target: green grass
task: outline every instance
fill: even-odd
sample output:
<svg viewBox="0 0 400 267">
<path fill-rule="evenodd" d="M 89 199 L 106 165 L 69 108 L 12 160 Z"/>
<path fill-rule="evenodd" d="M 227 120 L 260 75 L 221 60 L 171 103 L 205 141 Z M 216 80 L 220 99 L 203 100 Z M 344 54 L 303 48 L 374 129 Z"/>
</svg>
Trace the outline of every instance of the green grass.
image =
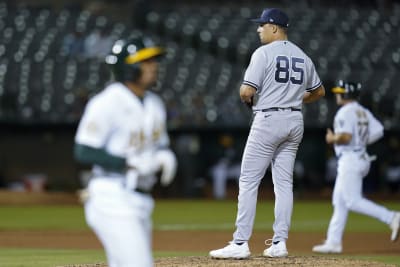
<svg viewBox="0 0 400 267">
<path fill-rule="evenodd" d="M 0 248 L 0 267 L 50 267 L 67 265 L 72 264 L 85 264 L 102 263 L 106 262 L 105 255 L 103 250 L 85 250 L 63 249 L 47 249 L 5 248 Z M 187 252 L 189 251 L 181 252 L 159 251 L 154 253 L 155 258 L 167 257 L 190 256 L 206 256 L 206 254 L 197 252 Z"/>
<path fill-rule="evenodd" d="M 0 225 L 0 230 L 47 230 L 55 230 L 59 229 L 68 230 L 84 230 L 89 229 L 85 222 L 83 212 L 83 207 L 77 205 L 73 206 L 58 205 L 52 206 L 32 206 L 0 206 L 0 212 L 1 216 Z"/>
<path fill-rule="evenodd" d="M 103 250 L 92 250 L 50 249 L 26 249 L 0 248 L 0 267 L 50 267 L 81 263 L 81 264 L 88 263 L 93 263 L 106 262 L 105 256 Z"/>
<path fill-rule="evenodd" d="M 236 201 L 219 201 L 179 200 L 157 200 L 153 216 L 154 229 L 161 230 L 221 230 L 232 231 L 234 227 L 237 205 Z M 1 216 L 0 225 L 0 230 L 44 230 L 48 229 L 55 230 L 59 229 L 68 230 L 89 230 L 84 219 L 83 206 L 56 206 L 0 206 L 0 212 Z M 291 231 L 312 232 L 322 232 L 326 230 L 332 212 L 332 208 L 330 202 L 295 202 L 292 220 L 292 226 Z M 361 232 L 365 231 L 376 232 L 387 231 L 387 226 L 372 218 L 360 214 L 350 213 L 347 226 L 345 231 L 352 232 Z M 258 203 L 254 229 L 257 230 L 270 230 L 273 222 L 273 201 L 262 201 Z M 389 208 L 400 209 L 400 205 L 396 203 L 382 203 Z"/>
<path fill-rule="evenodd" d="M 156 200 L 156 205 L 153 216 L 154 230 L 202 230 L 233 231 L 237 206 L 237 201 L 211 201 L 189 200 Z M 84 219 L 83 207 L 59 205 L 49 206 L 0 206 L 0 231 L 11 230 L 64 230 L 75 231 L 89 230 Z M 0 248 L 0 267 L 41 267 L 63 265 L 77 263 L 84 263 L 105 262 L 103 250 L 40 249 Z M 330 202 L 316 202 L 296 201 L 294 208 L 291 232 L 326 232 L 332 210 Z M 345 232 L 388 232 L 387 226 L 372 218 L 358 214 L 350 213 Z M 254 230 L 271 230 L 273 221 L 273 201 L 260 201 L 258 204 Z M 357 255 L 357 259 L 366 259 L 399 265 L 400 257 L 380 255 Z M 175 256 L 204 255 L 199 252 L 170 252 L 156 251 L 153 256 L 158 257 Z M 383 203 L 386 207 L 399 210 L 400 204 L 392 202 Z"/>
<path fill-rule="evenodd" d="M 396 266 L 400 266 L 400 256 L 395 256 L 391 255 L 391 256 L 386 255 L 382 256 L 376 255 L 373 256 L 369 255 L 358 255 L 357 258 L 361 260 L 364 260 L 382 262 L 388 264 L 395 264 Z M 347 258 L 351 258 L 350 256 L 346 256 Z"/>
<path fill-rule="evenodd" d="M 159 201 L 156 205 L 153 218 L 155 229 L 170 230 L 222 230 L 233 231 L 237 208 L 237 203 L 234 201 L 193 201 L 187 200 L 175 201 Z M 300 202 L 295 202 L 293 213 L 291 231 L 306 232 L 322 232 L 326 231 L 332 212 L 332 207 L 329 201 L 321 202 L 311 202 L 304 201 Z M 380 232 L 387 231 L 387 226 L 372 218 L 360 214 L 350 213 L 346 230 L 350 232 Z M 254 230 L 271 230 L 273 222 L 273 207 L 274 203 L 271 201 L 259 201 L 257 208 L 257 212 L 255 221 Z M 382 203 L 389 208 L 400 209 L 400 205 L 396 203 Z"/>
</svg>

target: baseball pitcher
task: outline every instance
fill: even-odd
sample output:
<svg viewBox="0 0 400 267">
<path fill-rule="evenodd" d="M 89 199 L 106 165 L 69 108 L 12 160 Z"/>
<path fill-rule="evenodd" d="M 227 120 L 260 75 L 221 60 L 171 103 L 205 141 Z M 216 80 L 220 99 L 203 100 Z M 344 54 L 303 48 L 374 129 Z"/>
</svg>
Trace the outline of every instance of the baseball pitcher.
<svg viewBox="0 0 400 267">
<path fill-rule="evenodd" d="M 293 170 L 297 151 L 303 135 L 303 125 L 302 104 L 315 101 L 324 96 L 325 90 L 310 58 L 298 47 L 288 40 L 287 31 L 289 24 L 289 19 L 284 12 L 275 8 L 263 10 L 260 18 L 252 20 L 259 24 L 257 31 L 263 45 L 254 51 L 240 88 L 240 96 L 243 102 L 253 107 L 254 117 L 243 155 L 239 183 L 238 210 L 236 220 L 236 230 L 233 235 L 233 239 L 227 247 L 209 252 L 212 258 L 228 258 L 237 259 L 248 258 L 250 254 L 248 243 L 252 232 L 256 209 L 256 204 L 259 185 L 267 169 L 271 163 L 275 197 L 275 221 L 273 225 L 274 235 L 263 255 L 267 257 L 286 257 L 288 253 L 286 247 L 291 218 L 293 203 Z M 253 98 L 256 94 L 258 99 L 257 103 L 253 103 Z"/>
<path fill-rule="evenodd" d="M 153 266 L 153 262 L 151 250 L 151 216 L 154 204 L 150 193 L 156 181 L 156 173 L 161 170 L 161 185 L 169 185 L 174 177 L 177 164 L 174 153 L 169 149 L 169 139 L 166 129 L 166 112 L 162 100 L 155 94 L 147 90 L 156 83 L 158 67 L 158 58 L 164 53 L 163 49 L 154 45 L 150 40 L 143 38 L 136 38 L 129 40 L 119 40 L 114 44 L 111 54 L 106 57 L 106 63 L 111 66 L 116 81 L 108 85 L 88 102 L 78 127 L 75 139 L 75 158 L 82 163 L 93 165 L 93 177 L 89 182 L 87 190 L 88 197 L 84 205 L 86 221 L 93 230 L 101 242 L 105 250 L 109 267 L 129 267 L 133 266 L 148 267 Z"/>
<path fill-rule="evenodd" d="M 334 119 L 334 130 L 327 129 L 326 138 L 327 144 L 333 145 L 338 160 L 337 173 L 332 200 L 334 211 L 328 229 L 327 238 L 324 243 L 313 247 L 313 252 L 324 253 L 342 253 L 342 238 L 349 210 L 375 218 L 389 225 L 392 231 L 391 236 L 391 241 L 395 241 L 398 237 L 400 221 L 400 213 L 390 210 L 367 199 L 362 196 L 362 188 L 363 178 L 368 174 L 373 157 L 368 155 L 366 149 L 367 145 L 372 144 L 383 136 L 383 125 L 373 116 L 371 112 L 360 104 L 357 100 L 360 93 L 361 87 L 361 83 L 348 82 L 340 81 L 338 86 L 332 89 L 332 92 L 336 94 L 336 103 L 341 107 L 337 112 Z"/>
</svg>

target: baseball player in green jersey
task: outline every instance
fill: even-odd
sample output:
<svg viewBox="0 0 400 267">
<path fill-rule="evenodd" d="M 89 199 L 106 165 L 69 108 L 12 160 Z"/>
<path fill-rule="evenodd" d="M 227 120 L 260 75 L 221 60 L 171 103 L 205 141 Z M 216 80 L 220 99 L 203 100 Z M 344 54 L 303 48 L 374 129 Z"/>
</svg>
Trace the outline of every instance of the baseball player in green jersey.
<svg viewBox="0 0 400 267">
<path fill-rule="evenodd" d="M 129 40 L 117 40 L 112 49 L 112 54 L 106 57 L 106 63 L 111 66 L 115 80 L 89 101 L 79 124 L 75 139 L 75 157 L 80 162 L 93 165 L 93 176 L 88 185 L 88 198 L 84 205 L 86 220 L 101 242 L 106 252 L 109 267 L 153 267 L 151 247 L 151 216 L 154 204 L 150 193 L 156 180 L 155 173 L 161 170 L 161 185 L 167 185 L 173 180 L 177 164 L 174 153 L 169 149 L 169 139 L 166 129 L 166 112 L 163 102 L 155 93 L 148 91 L 156 82 L 159 63 L 157 59 L 164 53 L 162 48 L 156 46 L 149 40 L 141 37 Z"/>
<path fill-rule="evenodd" d="M 332 198 L 332 202 L 334 210 L 328 229 L 326 241 L 322 244 L 313 247 L 313 251 L 319 253 L 342 253 L 342 238 L 349 211 L 360 213 L 377 219 L 387 224 L 392 230 L 390 241 L 397 241 L 400 224 L 400 213 L 390 210 L 367 199 L 362 196 L 362 188 L 363 178 L 368 174 L 371 163 L 371 158 L 367 153 L 367 145 L 372 144 L 383 136 L 383 126 L 372 114 L 368 109 L 364 107 L 357 101 L 361 88 L 361 84 L 353 82 L 348 82 L 340 81 L 338 86 L 332 89 L 336 96 L 336 102 L 340 107 L 335 116 L 334 121 L 334 131 L 328 129 L 326 135 L 326 143 L 333 146 L 338 160 L 336 179 Z"/>
<path fill-rule="evenodd" d="M 259 185 L 267 169 L 271 165 L 275 196 L 275 221 L 273 225 L 274 235 L 263 255 L 267 257 L 284 257 L 288 255 L 286 243 L 290 226 L 293 203 L 293 170 L 297 151 L 303 135 L 303 115 L 301 111 L 303 103 L 309 103 L 317 100 L 325 95 L 325 90 L 310 58 L 298 47 L 288 40 L 287 31 L 289 24 L 288 16 L 281 10 L 274 8 L 264 10 L 259 18 L 252 20 L 259 25 L 257 29 L 262 44 L 253 54 L 249 65 L 245 73 L 243 82 L 240 88 L 240 96 L 243 102 L 252 105 L 253 96 L 258 95 L 258 101 L 252 106 L 254 117 L 243 155 L 239 183 L 238 209 L 236 220 L 236 230 L 233 235 L 233 239 L 225 248 L 210 251 L 211 258 L 223 258 L 242 259 L 250 256 L 250 250 L 248 244 L 252 231 L 255 215 L 258 190 Z"/>
</svg>

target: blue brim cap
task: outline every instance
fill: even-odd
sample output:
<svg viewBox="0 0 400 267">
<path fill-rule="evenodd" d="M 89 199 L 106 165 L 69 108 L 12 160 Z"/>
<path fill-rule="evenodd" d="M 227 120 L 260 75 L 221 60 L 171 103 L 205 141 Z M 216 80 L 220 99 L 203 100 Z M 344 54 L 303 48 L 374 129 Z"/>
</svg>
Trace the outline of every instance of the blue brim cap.
<svg viewBox="0 0 400 267">
<path fill-rule="evenodd" d="M 284 12 L 279 9 L 275 8 L 272 8 L 268 9 L 264 9 L 260 17 L 259 18 L 251 19 L 249 20 L 255 23 L 263 24 L 267 23 L 274 24 L 284 27 L 288 27 L 289 25 L 289 20 L 288 16 Z"/>
</svg>

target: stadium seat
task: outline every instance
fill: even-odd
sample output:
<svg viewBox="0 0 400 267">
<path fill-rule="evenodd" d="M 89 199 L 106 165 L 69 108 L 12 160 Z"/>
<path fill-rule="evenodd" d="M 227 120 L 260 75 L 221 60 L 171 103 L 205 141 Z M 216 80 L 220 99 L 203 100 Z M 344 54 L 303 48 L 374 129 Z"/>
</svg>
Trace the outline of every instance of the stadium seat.
<svg viewBox="0 0 400 267">
<path fill-rule="evenodd" d="M 222 124 L 248 126 L 249 112 L 239 101 L 237 92 L 245 69 L 252 53 L 260 44 L 256 31 L 257 27 L 247 19 L 259 16 L 259 10 L 265 7 L 262 2 L 242 3 L 231 3 L 230 5 L 168 2 L 157 2 L 154 9 L 147 13 L 145 25 L 133 25 L 106 14 L 93 12 L 78 5 L 63 7 L 57 10 L 49 6 L 41 5 L 31 6 L 27 4 L 21 5 L 3 1 L 0 5 L 0 104 L 0 118 L 20 118 L 24 120 L 38 114 L 41 120 L 78 122 L 79 111 L 85 98 L 98 92 L 110 77 L 108 69 L 101 60 L 69 55 L 63 47 L 63 38 L 73 31 L 78 31 L 85 37 L 94 29 L 108 28 L 112 40 L 143 34 L 149 35 L 166 47 L 167 53 L 160 67 L 160 81 L 154 88 L 166 101 L 176 127 L 192 125 L 203 126 Z M 400 66 L 400 50 L 398 46 L 400 31 L 400 5 L 396 5 L 385 13 L 368 7 L 348 6 L 313 3 L 304 0 L 288 4 L 286 9 L 291 19 L 289 38 L 309 54 L 315 65 L 323 82 L 328 84 L 339 78 L 357 80 L 364 84 L 366 93 L 362 100 L 375 109 L 381 108 L 388 121 L 398 118 L 400 107 L 394 104 L 396 97 L 391 94 L 399 83 L 397 76 Z M 315 127 L 326 127 L 326 121 L 331 120 L 336 108 L 333 101 L 328 100 L 306 106 L 303 111 L 308 125 Z M 390 127 L 398 127 L 394 122 Z"/>
</svg>

